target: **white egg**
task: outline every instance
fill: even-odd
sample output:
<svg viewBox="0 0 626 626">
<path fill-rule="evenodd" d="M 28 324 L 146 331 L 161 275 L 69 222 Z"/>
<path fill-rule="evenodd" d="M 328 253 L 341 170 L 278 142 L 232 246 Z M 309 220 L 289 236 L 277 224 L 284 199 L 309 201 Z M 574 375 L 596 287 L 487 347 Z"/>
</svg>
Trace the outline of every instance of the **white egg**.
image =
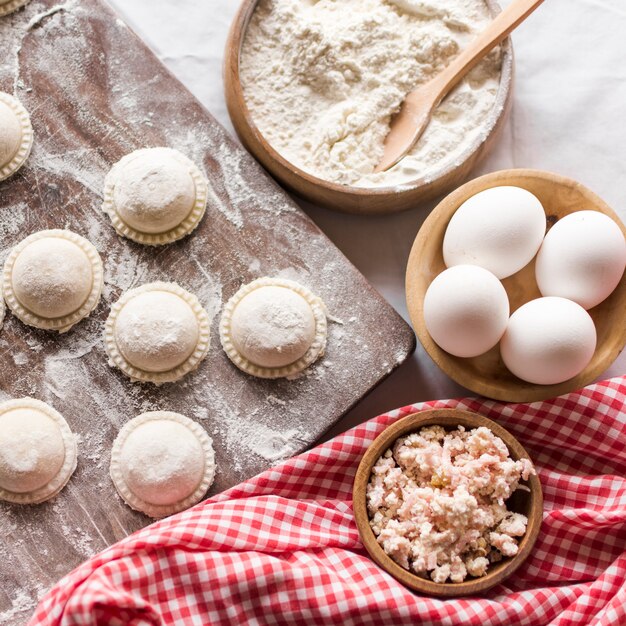
<svg viewBox="0 0 626 626">
<path fill-rule="evenodd" d="M 547 234 L 537 257 L 536 266 L 536 280 L 543 296 L 560 296 L 575 301 L 586 309 L 592 308 L 607 298 L 618 285 L 626 267 L 626 241 L 620 228 L 611 218 L 599 212 L 586 210 L 576 212 L 566 216 L 557 222 Z"/>
<path fill-rule="evenodd" d="M 435 278 L 426 292 L 423 309 L 426 328 L 434 341 L 444 350 L 455 356 L 462 357 L 471 357 L 483 354 L 497 344 L 506 328 L 510 310 L 507 293 L 499 280 L 490 272 L 477 266 L 461 265 L 446 270 Z"/>
<path fill-rule="evenodd" d="M 546 221 L 545 212 L 541 203 L 533 194 L 524 189 L 512 186 L 501 186 L 485 190 L 470 198 L 460 206 L 451 218 L 444 237 L 443 248 L 444 260 L 447 268 L 462 264 L 478 265 L 488 270 L 501 279 L 509 276 L 520 270 L 532 260 L 541 245 L 546 229 Z"/>
<path fill-rule="evenodd" d="M 530 301 L 514 312 L 510 319 L 505 333 L 500 344 L 501 356 L 506 366 L 514 375 L 530 383 L 547 385 L 561 383 L 579 374 L 590 362 L 595 350 L 597 338 L 593 321 L 587 312 L 579 305 L 569 300 L 558 297 L 545 297 Z"/>
</svg>

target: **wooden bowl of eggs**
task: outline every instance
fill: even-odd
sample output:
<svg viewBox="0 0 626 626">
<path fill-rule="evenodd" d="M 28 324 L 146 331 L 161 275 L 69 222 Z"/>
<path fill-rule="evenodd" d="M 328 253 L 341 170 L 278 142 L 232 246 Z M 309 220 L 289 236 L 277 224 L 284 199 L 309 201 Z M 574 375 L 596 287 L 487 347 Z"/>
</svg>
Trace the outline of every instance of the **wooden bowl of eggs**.
<svg viewBox="0 0 626 626">
<path fill-rule="evenodd" d="M 529 455 L 515 437 L 500 425 L 481 415 L 457 409 L 434 409 L 406 416 L 386 428 L 369 446 L 358 467 L 353 486 L 353 509 L 357 526 L 365 548 L 375 562 L 407 587 L 428 595 L 449 597 L 479 594 L 500 583 L 517 569 L 531 553 L 540 531 L 543 509 L 543 498 L 540 480 L 534 471 Z M 494 493 L 509 494 L 504 501 L 509 519 L 518 521 L 523 515 L 523 524 L 515 531 L 508 557 L 492 544 L 491 531 L 506 533 L 513 527 L 499 528 L 500 522 L 470 513 L 479 503 L 483 511 L 495 506 Z M 477 475 L 482 487 L 476 492 L 471 470 L 467 472 L 453 460 L 446 471 L 432 460 L 450 443 L 464 457 L 474 457 L 465 468 L 480 462 L 477 458 L 486 453 L 498 458 L 508 467 L 506 472 L 496 464 L 483 468 Z M 413 479 L 401 489 L 403 502 L 397 508 L 390 497 L 396 491 L 399 473 L 408 472 Z M 401 553 L 408 548 L 393 539 L 393 530 L 398 520 L 409 532 L 397 538 L 412 542 L 405 563 Z M 476 500 L 464 493 L 464 487 L 448 488 L 447 470 L 459 485 L 467 483 Z M 424 519 L 438 518 L 440 532 L 424 533 Z M 455 576 L 450 568 L 440 575 L 454 556 L 461 571 Z M 458 537 L 451 545 L 445 539 L 447 527 L 453 527 Z M 505 474 L 514 482 L 506 487 L 496 481 Z M 419 575 L 415 570 L 423 558 L 426 571 Z M 430 560 L 425 551 L 438 555 L 434 563 L 425 564 Z M 475 569 L 477 555 L 482 562 L 481 572 Z M 407 522 L 419 528 L 419 534 L 405 526 Z M 406 513 L 405 502 L 418 502 Z M 442 515 L 438 502 L 442 502 L 449 515 Z M 406 438 L 416 435 L 423 437 L 411 443 Z M 459 503 L 458 515 L 450 498 Z M 488 485 L 483 484 L 486 474 L 491 477 Z M 476 536 L 487 537 L 487 541 L 477 541 Z M 459 426 L 465 430 L 459 439 Z M 416 475 L 413 466 L 421 468 Z"/>
<path fill-rule="evenodd" d="M 564 394 L 589 384 L 613 363 L 626 344 L 626 279 L 623 274 L 626 263 L 626 229 L 616 214 L 603 200 L 576 181 L 548 172 L 521 169 L 496 172 L 468 182 L 445 198 L 428 217 L 416 237 L 407 266 L 406 287 L 408 310 L 418 338 L 435 363 L 456 382 L 475 392 L 494 399 L 515 402 L 537 401 Z"/>
<path fill-rule="evenodd" d="M 232 24 L 225 51 L 224 82 L 226 103 L 234 128 L 245 147 L 284 187 L 305 199 L 328 208 L 351 213 L 380 214 L 404 210 L 438 196 L 461 183 L 476 164 L 490 150 L 506 120 L 512 99 L 513 53 L 509 38 L 500 46 L 501 69 L 488 79 L 482 66 L 443 103 L 417 147 L 419 156 L 406 158 L 387 173 L 371 174 L 381 154 L 390 114 L 405 92 L 442 67 L 441 54 L 450 59 L 501 10 L 495 0 L 472 0 L 468 5 L 467 25 L 449 25 L 443 16 L 435 31 L 426 36 L 421 32 L 440 17 L 410 16 L 401 3 L 381 3 L 372 17 L 370 4 L 350 3 L 289 3 L 243 0 Z M 423 42 L 417 51 L 389 34 L 415 26 L 417 32 L 405 34 L 413 41 Z M 376 37 L 375 24 L 379 25 L 381 37 Z M 404 85 L 408 75 L 415 84 Z M 383 109 L 390 103 L 395 103 L 389 111 Z"/>
</svg>

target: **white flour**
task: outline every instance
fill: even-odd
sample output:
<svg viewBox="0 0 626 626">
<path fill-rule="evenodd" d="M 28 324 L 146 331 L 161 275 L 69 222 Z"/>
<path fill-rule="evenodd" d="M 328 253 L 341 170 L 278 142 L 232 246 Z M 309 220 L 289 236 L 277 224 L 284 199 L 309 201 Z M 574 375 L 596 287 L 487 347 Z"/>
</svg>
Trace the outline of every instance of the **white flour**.
<svg viewBox="0 0 626 626">
<path fill-rule="evenodd" d="M 491 20 L 484 0 L 446 0 L 444 8 L 432 0 L 261 0 L 250 22 L 241 54 L 241 80 L 252 116 L 262 134 L 277 151 L 300 168 L 320 178 L 348 185 L 367 187 L 407 185 L 421 177 L 431 179 L 458 160 L 463 151 L 489 129 L 499 84 L 501 61 L 499 50 L 495 51 L 472 72 L 438 108 L 428 129 L 411 153 L 389 172 L 372 174 L 382 154 L 383 141 L 388 131 L 390 118 L 410 91 L 442 70 Z"/>
</svg>

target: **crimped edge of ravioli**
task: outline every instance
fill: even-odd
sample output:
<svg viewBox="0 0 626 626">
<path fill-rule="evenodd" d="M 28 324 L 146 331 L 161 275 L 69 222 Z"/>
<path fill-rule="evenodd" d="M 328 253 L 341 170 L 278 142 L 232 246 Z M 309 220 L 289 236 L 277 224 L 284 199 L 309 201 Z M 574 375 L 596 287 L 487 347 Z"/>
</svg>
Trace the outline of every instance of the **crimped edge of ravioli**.
<svg viewBox="0 0 626 626">
<path fill-rule="evenodd" d="M 4 92 L 0 92 L 0 101 L 9 107 L 15 114 L 20 124 L 21 130 L 21 142 L 18 149 L 9 162 L 0 165 L 0 181 L 7 179 L 19 170 L 29 157 L 33 144 L 34 138 L 34 134 L 29 115 L 26 109 L 18 99 L 11 95 Z M 0 5 L 0 16 L 4 15 L 3 10 L 5 5 Z"/>
<path fill-rule="evenodd" d="M 22 493 L 17 493 L 0 488 L 0 500 L 21 504 L 37 504 L 53 498 L 64 488 L 69 481 L 77 466 L 77 445 L 76 438 L 64 417 L 47 403 L 28 397 L 10 400 L 0 404 L 0 423 L 3 414 L 16 409 L 33 409 L 43 413 L 54 421 L 58 425 L 64 445 L 65 451 L 64 463 L 55 477 L 45 485 L 33 491 Z"/>
<path fill-rule="evenodd" d="M 205 494 L 213 482 L 216 470 L 215 457 L 212 440 L 204 428 L 189 418 L 181 414 L 169 411 L 154 411 L 144 413 L 132 419 L 120 430 L 113 444 L 111 455 L 110 476 L 121 498 L 132 508 L 154 518 L 165 517 L 184 510 L 198 503 Z M 174 421 L 188 428 L 200 443 L 204 453 L 204 467 L 203 478 L 196 488 L 189 496 L 170 505 L 158 505 L 150 503 L 140 498 L 133 493 L 125 482 L 122 470 L 121 453 L 125 442 L 130 434 L 147 422 L 165 420 Z"/>
<path fill-rule="evenodd" d="M 0 17 L 5 16 L 13 12 L 26 5 L 30 0 L 8 0 L 10 1 L 0 4 Z"/>
<path fill-rule="evenodd" d="M 160 282 L 152 282 L 125 292 L 119 300 L 112 305 L 110 313 L 105 323 L 104 336 L 105 348 L 109 358 L 109 364 L 119 369 L 134 382 L 150 382 L 158 385 L 177 381 L 196 369 L 204 359 L 209 351 L 211 334 L 209 316 L 195 295 L 185 290 L 176 283 Z M 184 362 L 175 368 L 164 372 L 148 372 L 134 366 L 126 360 L 118 346 L 115 337 L 115 325 L 120 312 L 127 303 L 133 298 L 151 291 L 163 291 L 175 294 L 187 303 L 194 313 L 198 323 L 198 329 L 199 335 L 195 350 Z"/>
<path fill-rule="evenodd" d="M 104 183 L 102 211 L 108 215 L 114 228 L 119 235 L 141 244 L 152 246 L 166 245 L 182 239 L 193 232 L 199 225 L 206 211 L 208 195 L 208 183 L 195 163 L 179 151 L 169 148 L 147 148 L 133 151 L 120 159 L 111 169 L 107 175 Z M 187 167 L 195 188 L 195 202 L 187 217 L 176 227 L 162 233 L 147 233 L 137 230 L 126 223 L 118 213 L 114 200 L 114 192 L 118 172 L 128 163 L 142 154 L 155 150 L 167 151 L 175 159 Z"/>
<path fill-rule="evenodd" d="M 327 321 L 326 308 L 322 299 L 297 282 L 291 280 L 279 278 L 262 277 L 242 286 L 228 301 L 224 307 L 219 326 L 221 344 L 228 358 L 241 370 L 246 373 L 260 378 L 273 379 L 294 376 L 304 371 L 324 354 L 327 340 Z M 235 309 L 242 300 L 255 289 L 271 286 L 287 288 L 304 298 L 311 308 L 315 319 L 315 338 L 306 353 L 298 360 L 286 366 L 273 368 L 260 366 L 250 361 L 237 350 L 232 339 L 231 327 L 232 317 Z"/>
<path fill-rule="evenodd" d="M 6 307 L 3 295 L 2 294 L 2 288 L 0 283 L 0 331 L 2 330 L 6 313 Z"/>
<path fill-rule="evenodd" d="M 95 246 L 85 238 L 69 230 L 54 229 L 36 232 L 28 236 L 14 247 L 5 262 L 2 278 L 2 289 L 4 298 L 8 306 L 16 317 L 26 324 L 44 330 L 53 330 L 62 333 L 69 331 L 71 327 L 90 315 L 99 303 L 104 283 L 104 273 L 102 260 Z M 37 315 L 22 305 L 17 298 L 13 290 L 12 279 L 13 268 L 20 253 L 31 243 L 46 238 L 62 238 L 75 244 L 84 252 L 91 265 L 92 271 L 92 287 L 89 295 L 80 308 L 69 315 L 57 318 L 47 318 Z"/>
</svg>

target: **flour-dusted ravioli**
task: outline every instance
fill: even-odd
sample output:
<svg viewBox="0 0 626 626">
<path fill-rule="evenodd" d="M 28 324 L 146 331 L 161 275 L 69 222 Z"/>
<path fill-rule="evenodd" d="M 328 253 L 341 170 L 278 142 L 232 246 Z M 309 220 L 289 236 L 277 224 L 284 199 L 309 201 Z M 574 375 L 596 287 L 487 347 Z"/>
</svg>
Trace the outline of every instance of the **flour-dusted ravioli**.
<svg viewBox="0 0 626 626">
<path fill-rule="evenodd" d="M 205 213 L 207 201 L 207 182 L 197 166 L 177 150 L 159 147 L 137 150 L 127 155 L 114 165 L 105 180 L 103 210 L 110 218 L 117 232 L 121 235 L 142 244 L 151 245 L 164 245 L 183 238 L 197 227 Z"/>
<path fill-rule="evenodd" d="M 0 499 L 15 503 L 30 504 L 40 503 L 53 497 L 66 485 L 75 469 L 77 462 L 77 449 L 76 440 L 63 416 L 44 402 L 30 398 L 23 398 L 0 403 Z"/>
<path fill-rule="evenodd" d="M 306 369 L 324 353 L 327 336 L 326 308 L 322 300 L 300 284 L 291 280 L 263 277 L 243 286 L 226 304 L 220 321 L 220 336 L 223 348 L 230 359 L 238 368 L 247 373 L 261 378 L 277 378 L 295 375 Z"/>
<path fill-rule="evenodd" d="M 0 17 L 7 15 L 13 12 L 27 4 L 31 0 L 0 0 Z"/>
<path fill-rule="evenodd" d="M 133 419 L 122 428 L 113 444 L 110 471 L 111 477 L 119 494 L 130 507 L 154 518 L 160 518 L 183 510 L 197 503 L 204 495 L 213 481 L 216 469 L 212 440 L 200 425 L 181 414 L 166 411 L 147 412 Z"/>
<path fill-rule="evenodd" d="M 15 173 L 26 161 L 30 153 L 33 142 L 33 131 L 28 112 L 16 97 L 0 91 L 0 181 L 6 179 Z M 0 16 L 2 13 L 3 5 L 0 0 Z"/>
<path fill-rule="evenodd" d="M 65 332 L 92 312 L 98 304 L 103 286 L 103 265 L 96 248 L 86 239 L 68 230 L 47 230 L 32 234 L 22 241 L 11 251 L 4 265 L 2 285 L 5 300 L 12 312 L 24 323 L 42 329 Z"/>
<path fill-rule="evenodd" d="M 113 307 L 105 325 L 105 344 L 111 365 L 116 366 L 134 381 L 141 381 L 159 384 L 176 381 L 197 368 L 208 352 L 210 341 L 210 323 L 208 315 L 195 295 L 188 292 L 175 283 L 155 282 L 127 291 Z"/>
<path fill-rule="evenodd" d="M 1 294 L 1 288 L 0 290 L 0 331 L 2 330 L 5 316 L 6 312 L 6 308 L 5 304 L 4 299 Z"/>
</svg>

